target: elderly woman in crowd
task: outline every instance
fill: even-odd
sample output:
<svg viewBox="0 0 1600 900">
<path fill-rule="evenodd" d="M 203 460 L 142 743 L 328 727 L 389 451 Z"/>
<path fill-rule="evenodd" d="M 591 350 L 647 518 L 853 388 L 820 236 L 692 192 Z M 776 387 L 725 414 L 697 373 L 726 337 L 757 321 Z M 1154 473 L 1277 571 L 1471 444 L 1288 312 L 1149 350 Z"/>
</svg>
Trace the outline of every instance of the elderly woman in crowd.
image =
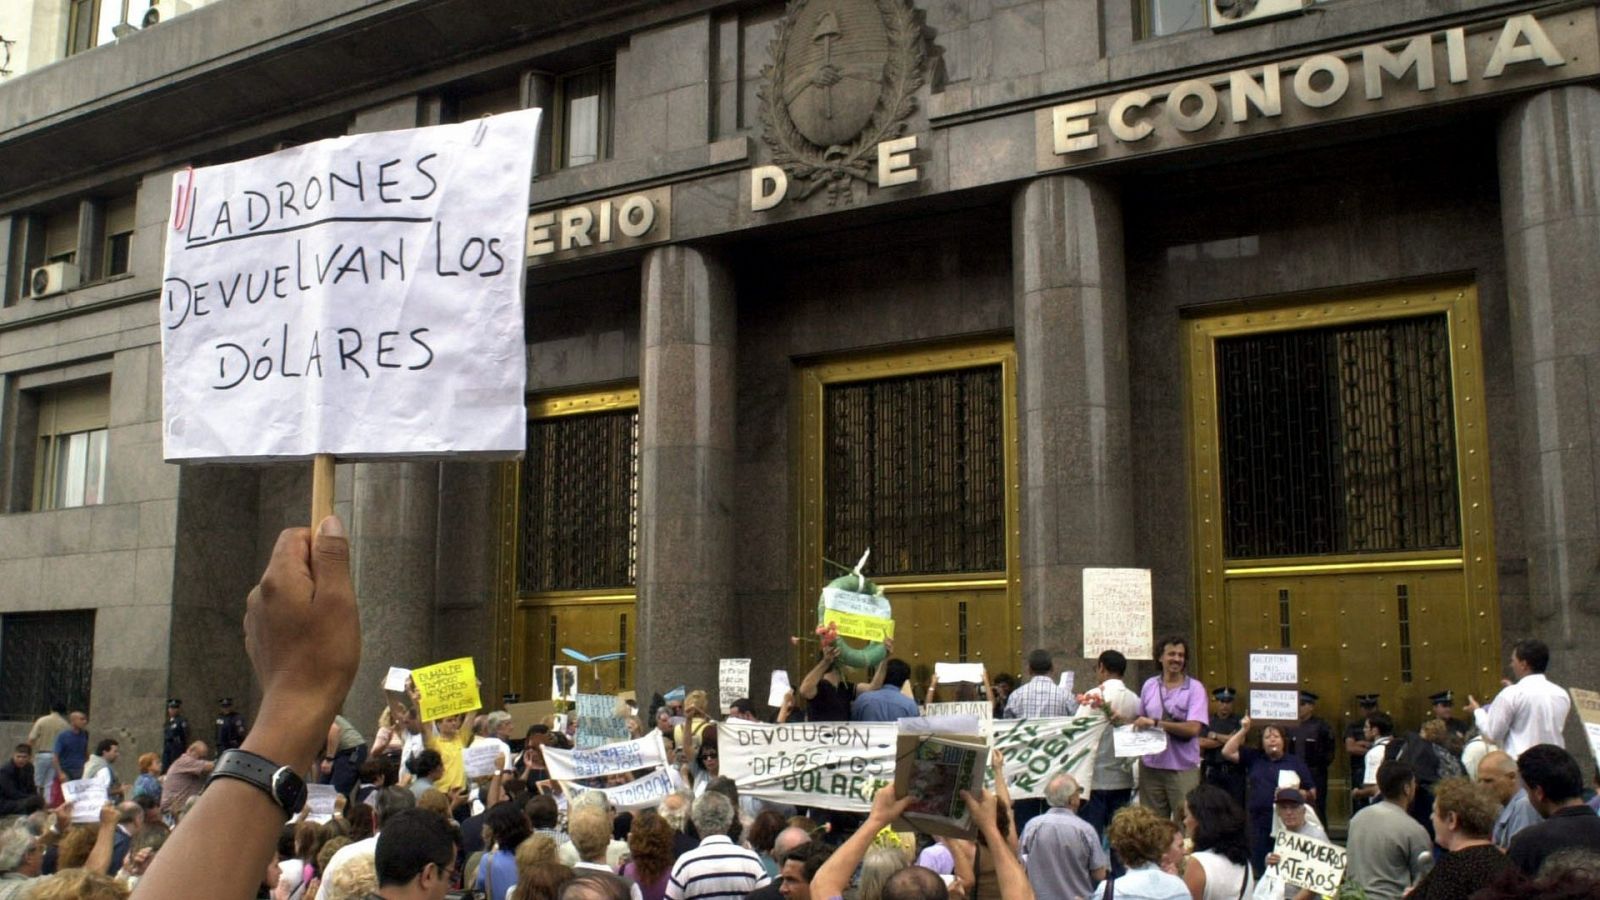
<svg viewBox="0 0 1600 900">
<path fill-rule="evenodd" d="M 1106 898 L 1108 889 L 1115 895 L 1153 900 L 1191 900 L 1191 892 L 1182 879 L 1161 870 L 1159 863 L 1169 846 L 1168 832 L 1163 823 L 1171 821 L 1140 805 L 1132 805 L 1117 811 L 1108 828 L 1107 835 L 1112 850 L 1128 871 L 1121 878 L 1100 882 L 1092 900 Z"/>
<path fill-rule="evenodd" d="M 1249 865 L 1248 840 L 1244 813 L 1225 789 L 1204 783 L 1186 796 L 1183 812 L 1184 826 L 1192 841 L 1192 852 L 1182 874 L 1193 900 L 1234 900 L 1251 892 L 1254 884 Z"/>
<path fill-rule="evenodd" d="M 1243 763 L 1246 771 L 1247 786 L 1246 809 L 1248 813 L 1251 863 L 1255 872 L 1264 871 L 1265 859 L 1272 846 L 1271 832 L 1275 794 L 1283 782 L 1282 773 L 1291 772 L 1302 788 L 1310 788 L 1315 783 L 1311 771 L 1304 761 L 1288 751 L 1288 739 L 1283 727 L 1270 723 L 1261 730 L 1261 750 L 1244 746 L 1244 740 L 1251 730 L 1252 720 L 1245 716 L 1240 727 L 1222 747 L 1221 754 L 1227 761 Z M 1306 791 L 1311 800 L 1315 802 L 1315 790 Z"/>
<path fill-rule="evenodd" d="M 673 850 L 674 828 L 652 808 L 635 815 L 627 837 L 630 859 L 623 868 L 622 875 L 639 886 L 643 900 L 663 900 L 667 889 L 671 871 L 677 857 Z"/>
<path fill-rule="evenodd" d="M 161 759 L 158 753 L 148 752 L 141 755 L 137 761 L 137 776 L 129 799 L 141 796 L 148 796 L 159 802 L 162 791 L 160 779 L 161 771 Z"/>
<path fill-rule="evenodd" d="M 1491 838 L 1494 822 L 1499 812 L 1499 804 L 1487 787 L 1473 784 L 1464 778 L 1449 778 L 1436 784 L 1432 814 L 1436 843 L 1448 851 L 1416 885 L 1410 894 L 1411 900 L 1463 900 L 1504 874 L 1518 871 L 1518 867 L 1494 845 Z"/>
</svg>

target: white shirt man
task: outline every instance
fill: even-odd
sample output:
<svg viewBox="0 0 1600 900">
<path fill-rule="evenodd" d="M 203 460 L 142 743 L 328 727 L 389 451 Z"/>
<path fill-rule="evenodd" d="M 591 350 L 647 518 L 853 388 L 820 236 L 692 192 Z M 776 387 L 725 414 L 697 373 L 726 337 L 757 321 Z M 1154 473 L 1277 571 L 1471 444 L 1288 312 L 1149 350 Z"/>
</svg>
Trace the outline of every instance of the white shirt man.
<svg viewBox="0 0 1600 900">
<path fill-rule="evenodd" d="M 1502 690 L 1487 707 L 1469 695 L 1467 708 L 1473 713 L 1474 721 L 1481 733 L 1515 759 L 1530 747 L 1540 744 L 1553 744 L 1564 749 L 1563 728 L 1572 702 L 1564 689 L 1549 681 L 1544 674 L 1549 661 L 1549 651 L 1544 642 L 1530 639 L 1519 642 L 1512 651 L 1511 668 L 1517 682 Z"/>
</svg>

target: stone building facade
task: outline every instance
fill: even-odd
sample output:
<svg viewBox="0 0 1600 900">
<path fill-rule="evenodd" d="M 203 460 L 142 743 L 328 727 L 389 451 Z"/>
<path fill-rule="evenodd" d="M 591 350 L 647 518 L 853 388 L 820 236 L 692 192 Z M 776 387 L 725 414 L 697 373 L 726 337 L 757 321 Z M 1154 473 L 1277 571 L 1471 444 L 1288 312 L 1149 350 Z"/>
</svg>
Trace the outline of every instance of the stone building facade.
<svg viewBox="0 0 1600 900">
<path fill-rule="evenodd" d="M 251 693 L 239 639 L 242 603 L 280 527 L 304 521 L 310 467 L 168 466 L 161 454 L 161 263 L 172 172 L 334 135 L 430 125 L 531 105 L 547 109 L 530 211 L 527 310 L 531 458 L 523 466 L 452 461 L 341 464 L 337 508 L 350 524 L 364 619 L 363 669 L 349 711 L 367 722 L 386 667 L 474 655 L 489 694 L 544 691 L 559 647 L 630 654 L 602 679 L 642 690 L 713 683 L 721 656 L 802 671 L 817 588 L 871 544 L 919 679 L 936 659 L 983 659 L 1000 672 L 1040 645 L 1083 673 L 1085 567 L 1151 569 L 1155 631 L 1189 635 L 1196 676 L 1242 684 L 1245 649 L 1292 647 L 1332 720 L 1368 691 L 1414 722 L 1435 690 L 1493 692 L 1510 642 L 1531 634 L 1552 644 L 1556 682 L 1600 684 L 1595 656 L 1600 409 L 1590 392 L 1600 301 L 1600 49 L 1594 4 L 1326 0 L 1278 17 L 1205 26 L 1204 3 L 1173 0 L 848 0 L 517 3 L 477 0 L 295 4 L 222 0 L 107 45 L 0 82 L 0 438 L 0 606 L 8 617 L 93 610 L 91 626 L 41 618 L 38 633 L 73 630 L 94 725 L 153 748 L 166 695 L 185 697 L 196 720 L 215 697 Z M 68 509 L 40 503 L 42 457 L 63 447 L 42 417 L 75 411 L 105 419 L 101 492 Z M 71 257 L 78 281 L 34 292 L 35 271 Z M 73 398 L 99 384 L 100 407 Z"/>
</svg>

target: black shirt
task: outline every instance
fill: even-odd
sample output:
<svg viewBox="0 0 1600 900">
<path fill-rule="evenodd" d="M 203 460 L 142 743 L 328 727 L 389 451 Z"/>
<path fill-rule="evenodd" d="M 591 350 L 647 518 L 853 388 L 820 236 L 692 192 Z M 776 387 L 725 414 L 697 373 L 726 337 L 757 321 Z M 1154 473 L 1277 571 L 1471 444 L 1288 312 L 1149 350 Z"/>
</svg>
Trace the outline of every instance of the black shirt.
<svg viewBox="0 0 1600 900">
<path fill-rule="evenodd" d="M 1537 876 L 1539 870 L 1548 857 L 1563 850 L 1574 848 L 1592 849 L 1600 846 L 1600 815 L 1586 805 L 1579 805 L 1560 808 L 1542 822 L 1525 828 L 1512 839 L 1507 855 L 1529 876 Z"/>
<path fill-rule="evenodd" d="M 1326 721 L 1316 716 L 1312 716 L 1287 730 L 1292 753 L 1301 758 L 1312 771 L 1325 773 L 1334 758 L 1333 736 L 1331 728 Z"/>
<path fill-rule="evenodd" d="M 1517 865 L 1491 843 L 1451 852 L 1443 856 L 1432 870 L 1419 881 L 1409 900 L 1463 900 L 1509 871 L 1517 871 Z"/>
<path fill-rule="evenodd" d="M 836 721 L 849 721 L 854 694 L 854 687 L 848 684 L 835 685 L 824 678 L 818 682 L 816 695 L 807 702 L 807 720 L 813 722 Z"/>
</svg>

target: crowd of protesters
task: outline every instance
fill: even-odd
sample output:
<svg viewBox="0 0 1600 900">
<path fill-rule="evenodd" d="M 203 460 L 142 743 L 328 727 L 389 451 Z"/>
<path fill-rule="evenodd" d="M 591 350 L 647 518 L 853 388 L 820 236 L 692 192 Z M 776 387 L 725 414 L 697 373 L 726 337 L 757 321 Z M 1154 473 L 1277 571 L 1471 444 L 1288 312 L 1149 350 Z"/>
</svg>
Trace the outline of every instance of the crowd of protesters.
<svg viewBox="0 0 1600 900">
<path fill-rule="evenodd" d="M 1117 897 L 1186 900 L 1314 896 L 1275 878 L 1276 836 L 1286 832 L 1326 841 L 1327 769 L 1336 752 L 1333 729 L 1316 714 L 1317 695 L 1302 693 L 1299 723 L 1261 726 L 1233 715 L 1231 688 L 1210 691 L 1188 672 L 1189 644 L 1176 636 L 1155 647 L 1160 670 L 1136 690 L 1123 683 L 1129 662 L 1113 650 L 1095 660 L 1096 684 L 1079 694 L 1058 679 L 1050 652 L 1030 653 L 1022 679 L 999 677 L 983 687 L 997 717 L 1037 718 L 1101 711 L 1115 724 L 1165 731 L 1166 749 L 1140 758 L 1117 757 L 1109 728 L 1095 752 L 1087 791 L 1066 769 L 1048 774 L 1041 801 L 1010 801 L 1004 776 L 968 800 L 975 839 L 896 832 L 907 802 L 882 787 L 865 815 L 788 806 L 744 794 L 719 768 L 717 719 L 704 690 L 672 690 L 627 713 L 635 737 L 656 729 L 670 755 L 675 789 L 651 808 L 618 810 L 598 785 L 553 781 L 543 751 L 570 748 L 577 720 L 569 714 L 516 731 L 505 709 L 419 722 L 415 695 L 393 699 L 368 736 L 339 712 L 360 654 L 345 543 L 336 518 L 314 539 L 304 530 L 286 532 L 249 604 L 248 645 L 265 693 L 255 726 L 248 729 L 229 701 L 220 702 L 215 746 L 194 737 L 176 699 L 169 704 L 164 754 L 144 754 L 131 785 L 116 780 L 117 741 L 92 741 L 84 711 L 57 708 L 41 718 L 0 777 L 0 900 L 140 897 L 270 897 L 291 900 L 442 898 L 450 894 L 508 900 L 1076 900 Z M 1562 745 L 1567 695 L 1544 677 L 1550 652 L 1538 641 L 1523 641 L 1511 653 L 1514 681 L 1487 706 L 1470 699 L 1471 723 L 1451 718 L 1452 695 L 1435 695 L 1435 717 L 1414 733 L 1399 734 L 1372 694 L 1342 747 L 1354 759 L 1345 880 L 1370 898 L 1600 897 L 1600 822 L 1575 759 Z M 837 645 L 828 647 L 774 716 L 779 720 L 883 722 L 920 714 L 908 687 L 910 667 L 890 654 L 859 684 L 839 666 Z M 284 815 L 273 795 L 234 778 L 210 779 L 217 751 L 236 747 L 281 763 L 337 791 L 332 816 Z M 102 781 L 109 801 L 94 823 L 76 824 L 60 786 L 81 779 Z M 465 751 L 486 743 L 496 748 L 493 774 L 469 778 Z M 755 720 L 755 705 L 741 697 L 727 717 Z M 956 699 L 971 699 L 978 688 L 960 685 Z"/>
</svg>

